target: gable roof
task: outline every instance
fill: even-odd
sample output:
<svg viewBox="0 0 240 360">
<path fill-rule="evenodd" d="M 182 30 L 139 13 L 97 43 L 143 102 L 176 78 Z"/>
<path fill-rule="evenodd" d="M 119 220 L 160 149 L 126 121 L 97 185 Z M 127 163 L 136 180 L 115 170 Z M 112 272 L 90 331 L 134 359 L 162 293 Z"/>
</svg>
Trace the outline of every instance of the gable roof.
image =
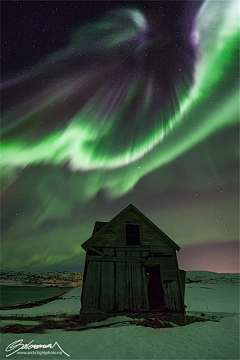
<svg viewBox="0 0 240 360">
<path fill-rule="evenodd" d="M 146 221 L 149 225 L 151 227 L 165 240 L 176 250 L 180 250 L 180 247 L 169 237 L 161 230 L 150 220 L 132 204 L 130 204 L 110 221 L 108 222 L 96 222 L 94 228 L 92 236 L 86 241 L 81 245 L 84 250 L 89 246 L 91 246 L 92 240 L 94 240 L 99 234 L 103 234 L 107 231 L 108 227 L 118 221 L 124 215 L 131 210 L 135 212 Z"/>
</svg>

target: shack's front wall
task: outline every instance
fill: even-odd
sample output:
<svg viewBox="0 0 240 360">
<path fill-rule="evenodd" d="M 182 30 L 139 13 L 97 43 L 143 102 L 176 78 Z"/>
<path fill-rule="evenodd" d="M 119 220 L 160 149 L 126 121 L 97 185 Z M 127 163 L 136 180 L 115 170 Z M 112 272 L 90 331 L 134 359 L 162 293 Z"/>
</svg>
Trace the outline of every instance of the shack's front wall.
<svg viewBox="0 0 240 360">
<path fill-rule="evenodd" d="M 175 257 L 151 258 L 151 251 L 142 250 L 126 250 L 126 248 L 98 248 L 106 256 L 94 255 L 91 249 L 91 255 L 87 254 L 84 284 L 82 295 L 82 311 L 89 310 L 122 311 L 131 311 L 135 312 L 148 311 L 149 307 L 147 282 L 146 273 L 146 267 L 153 266 L 160 266 L 161 284 L 163 290 L 166 309 L 173 311 L 184 312 L 183 299 L 180 288 L 178 268 L 176 266 Z"/>
<path fill-rule="evenodd" d="M 166 309 L 175 312 L 184 312 L 183 275 L 181 278 L 182 282 L 180 282 L 180 275 L 176 255 L 176 251 L 170 242 L 152 226 L 150 222 L 146 221 L 137 213 L 131 210 L 114 220 L 101 232 L 95 234 L 87 248 L 85 271 L 82 295 L 82 312 L 98 310 L 107 311 L 117 311 L 121 312 L 126 311 L 140 312 L 149 310 L 149 303 L 148 288 L 146 274 L 146 267 L 156 266 L 160 267 L 160 285 L 163 290 L 164 302 Z M 126 224 L 132 224 L 139 225 L 140 241 L 140 245 L 126 245 Z"/>
<path fill-rule="evenodd" d="M 126 254 L 126 251 L 116 250 L 113 248 L 100 248 L 107 255 L 106 259 L 96 254 L 96 256 L 87 256 L 85 269 L 86 273 L 82 295 L 82 310 L 90 310 L 99 309 L 109 311 L 122 311 L 126 310 L 131 311 L 140 311 L 148 309 L 148 302 L 146 276 L 142 264 L 137 260 L 140 255 L 135 252 Z M 118 256 L 110 256 L 115 253 Z M 125 261 L 128 256 L 129 261 Z"/>
</svg>

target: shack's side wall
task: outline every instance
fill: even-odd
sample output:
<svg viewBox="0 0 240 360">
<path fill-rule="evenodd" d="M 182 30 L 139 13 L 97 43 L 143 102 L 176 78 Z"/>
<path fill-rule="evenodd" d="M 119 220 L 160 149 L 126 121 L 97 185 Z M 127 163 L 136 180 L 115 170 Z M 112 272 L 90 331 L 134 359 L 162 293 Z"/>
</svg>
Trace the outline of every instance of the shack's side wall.
<svg viewBox="0 0 240 360">
<path fill-rule="evenodd" d="M 186 271 L 183 270 L 179 270 L 180 278 L 180 282 L 182 293 L 183 302 L 184 304 L 185 294 L 185 287 L 186 275 Z"/>
</svg>

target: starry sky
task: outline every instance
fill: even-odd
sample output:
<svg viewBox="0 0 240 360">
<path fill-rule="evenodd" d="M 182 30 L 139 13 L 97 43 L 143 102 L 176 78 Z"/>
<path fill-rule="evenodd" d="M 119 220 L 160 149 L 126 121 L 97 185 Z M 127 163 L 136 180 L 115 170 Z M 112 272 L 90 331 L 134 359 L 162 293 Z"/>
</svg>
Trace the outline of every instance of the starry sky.
<svg viewBox="0 0 240 360">
<path fill-rule="evenodd" d="M 178 257 L 180 268 L 187 270 L 203 270 L 221 272 L 239 272 L 238 253 L 239 224 L 239 166 L 239 23 L 238 0 L 220 1 L 2 1 L 2 61 L 1 194 L 2 203 L 1 236 L 2 270 L 14 270 L 83 271 L 85 254 L 80 245 L 91 236 L 95 221 L 109 221 L 128 205 L 132 203 L 181 247 Z"/>
</svg>

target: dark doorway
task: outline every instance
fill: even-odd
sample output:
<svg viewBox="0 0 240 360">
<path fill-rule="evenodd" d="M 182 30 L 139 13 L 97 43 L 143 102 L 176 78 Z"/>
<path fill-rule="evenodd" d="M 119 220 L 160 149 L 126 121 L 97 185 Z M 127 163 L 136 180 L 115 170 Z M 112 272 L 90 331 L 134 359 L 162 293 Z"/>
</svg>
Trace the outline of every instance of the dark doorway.
<svg viewBox="0 0 240 360">
<path fill-rule="evenodd" d="M 146 269 L 146 273 L 148 289 L 149 309 L 150 310 L 163 310 L 164 308 L 164 297 L 160 274 L 160 266 L 147 266 Z"/>
</svg>

